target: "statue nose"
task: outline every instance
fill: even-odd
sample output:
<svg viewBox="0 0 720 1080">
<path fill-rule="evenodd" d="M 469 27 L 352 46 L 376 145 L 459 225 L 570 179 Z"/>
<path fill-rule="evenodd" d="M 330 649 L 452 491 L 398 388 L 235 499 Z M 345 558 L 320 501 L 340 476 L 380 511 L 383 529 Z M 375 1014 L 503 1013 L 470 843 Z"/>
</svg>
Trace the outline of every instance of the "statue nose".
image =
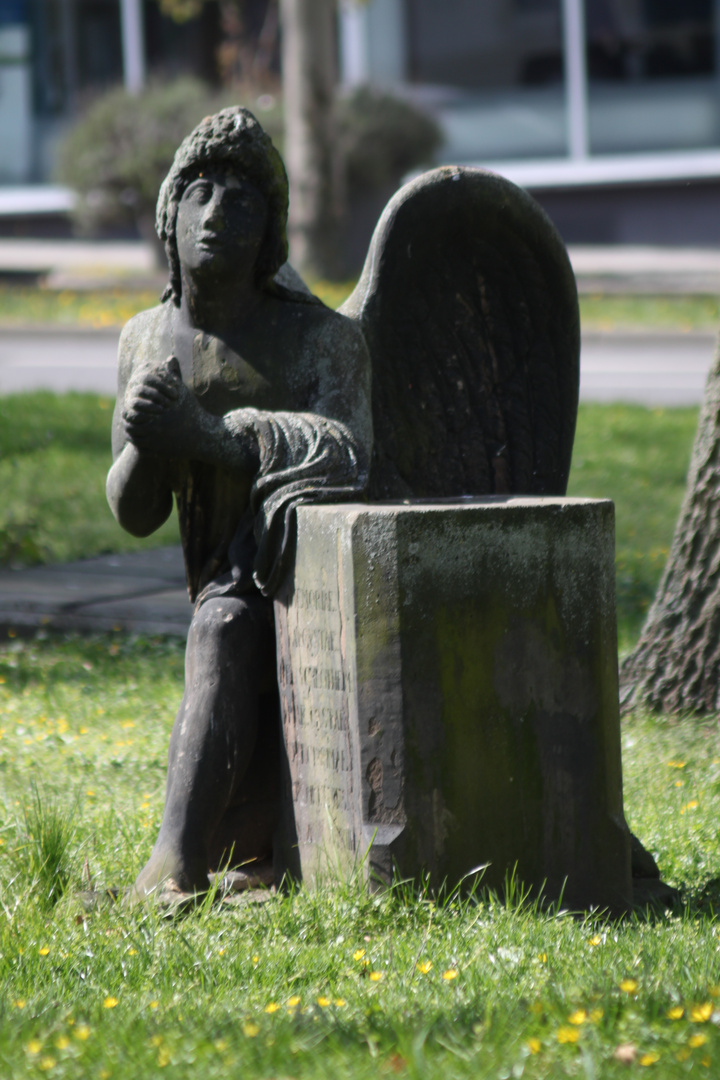
<svg viewBox="0 0 720 1080">
<path fill-rule="evenodd" d="M 222 202 L 222 193 L 215 192 L 206 207 L 204 218 L 204 224 L 217 227 L 222 226 L 224 222 L 224 218 Z"/>
</svg>

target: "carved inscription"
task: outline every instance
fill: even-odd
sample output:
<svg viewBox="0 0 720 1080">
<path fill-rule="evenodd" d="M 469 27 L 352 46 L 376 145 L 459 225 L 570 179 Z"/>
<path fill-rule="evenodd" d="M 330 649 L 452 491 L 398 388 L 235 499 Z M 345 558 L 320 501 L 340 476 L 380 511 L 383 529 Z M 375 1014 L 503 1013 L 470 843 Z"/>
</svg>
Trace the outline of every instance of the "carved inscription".
<svg viewBox="0 0 720 1080">
<path fill-rule="evenodd" d="M 335 551 L 328 559 L 316 549 L 314 563 L 304 575 L 302 566 L 297 567 L 293 595 L 283 612 L 283 625 L 278 624 L 280 636 L 278 657 L 280 690 L 283 704 L 283 719 L 298 840 L 303 850 L 304 872 L 310 864 L 320 865 L 323 849 L 342 849 L 351 856 L 356 849 L 358 828 L 352 744 L 349 721 L 352 680 L 344 649 L 342 605 L 337 580 L 332 580 L 332 574 L 337 568 Z M 321 575 L 324 587 L 315 587 L 309 583 Z"/>
</svg>

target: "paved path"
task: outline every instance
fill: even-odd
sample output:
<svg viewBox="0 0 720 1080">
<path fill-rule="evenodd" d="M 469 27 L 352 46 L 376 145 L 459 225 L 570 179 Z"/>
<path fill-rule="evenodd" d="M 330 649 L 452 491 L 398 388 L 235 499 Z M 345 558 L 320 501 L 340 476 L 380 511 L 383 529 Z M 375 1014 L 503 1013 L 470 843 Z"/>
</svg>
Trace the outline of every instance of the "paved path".
<svg viewBox="0 0 720 1080">
<path fill-rule="evenodd" d="M 33 389 L 49 389 L 59 392 L 79 390 L 115 396 L 117 380 L 116 369 L 119 331 L 115 328 L 104 330 L 41 327 L 18 330 L 0 329 L 0 395 Z"/>
<path fill-rule="evenodd" d="M 716 334 L 689 333 L 685 334 L 589 334 L 583 336 L 581 356 L 581 401 L 621 401 L 647 405 L 677 406 L 698 404 L 702 401 L 707 373 L 715 355 Z"/>
<path fill-rule="evenodd" d="M 185 637 L 193 612 L 186 591 L 182 551 L 178 546 L 125 555 L 110 555 L 69 564 L 45 566 L 23 570 L 0 570 L 0 642 L 7 639 L 8 633 L 26 632 L 41 628 L 81 631 L 100 631 L 123 630 L 149 634 L 168 634 Z"/>
<path fill-rule="evenodd" d="M 707 371 L 714 356 L 715 334 L 586 334 L 583 338 L 581 365 L 581 398 L 588 401 L 622 400 L 651 405 L 693 404 L 701 402 Z M 0 394 L 40 388 L 62 391 L 74 389 L 115 395 L 118 330 L 29 329 L 20 331 L 0 330 Z"/>
</svg>

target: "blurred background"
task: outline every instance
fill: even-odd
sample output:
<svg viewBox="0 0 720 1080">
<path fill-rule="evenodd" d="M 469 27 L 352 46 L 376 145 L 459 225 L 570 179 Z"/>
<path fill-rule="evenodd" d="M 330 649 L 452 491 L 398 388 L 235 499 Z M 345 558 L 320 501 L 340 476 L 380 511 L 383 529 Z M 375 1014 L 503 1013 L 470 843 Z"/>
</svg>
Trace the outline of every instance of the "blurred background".
<svg viewBox="0 0 720 1080">
<path fill-rule="evenodd" d="M 436 139 L 423 130 L 396 163 L 369 163 L 376 185 L 385 189 L 398 179 L 391 169 L 436 162 L 490 164 L 536 193 L 570 243 L 706 245 L 720 243 L 720 31 L 717 0 L 345 0 L 339 0 L 333 16 L 335 79 L 340 100 L 367 86 L 412 106 L 438 125 Z M 251 104 L 282 143 L 281 53 L 282 21 L 278 0 L 0 0 L 0 234 L 69 236 L 75 174 L 62 160 L 62 142 L 73 126 L 106 91 L 122 86 L 131 95 L 184 78 L 198 80 L 186 99 L 201 92 Z M 395 128 L 365 140 L 363 157 L 383 156 L 382 141 L 409 141 L 406 123 L 396 117 Z M 108 221 L 105 235 L 134 235 L 129 221 Z M 357 211 L 373 218 L 377 199 Z M 136 195 L 128 184 L 125 196 L 128 211 Z"/>
</svg>

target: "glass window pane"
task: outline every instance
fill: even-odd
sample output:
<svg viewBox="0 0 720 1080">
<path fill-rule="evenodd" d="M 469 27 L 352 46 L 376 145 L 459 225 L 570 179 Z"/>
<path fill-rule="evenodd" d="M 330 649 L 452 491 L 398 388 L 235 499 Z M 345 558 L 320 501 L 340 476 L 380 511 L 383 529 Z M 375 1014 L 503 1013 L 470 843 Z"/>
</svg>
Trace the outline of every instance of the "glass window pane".
<svg viewBox="0 0 720 1080">
<path fill-rule="evenodd" d="M 424 95 L 439 111 L 449 139 L 442 156 L 456 161 L 527 156 L 563 155 L 566 151 L 565 116 L 563 82 L 561 0 L 431 0 L 408 0 L 409 70 L 411 81 L 422 86 Z"/>
<path fill-rule="evenodd" d="M 718 142 L 718 89 L 716 47 L 716 0 L 585 0 L 589 96 L 590 150 L 595 153 L 675 150 L 716 146 Z"/>
</svg>

